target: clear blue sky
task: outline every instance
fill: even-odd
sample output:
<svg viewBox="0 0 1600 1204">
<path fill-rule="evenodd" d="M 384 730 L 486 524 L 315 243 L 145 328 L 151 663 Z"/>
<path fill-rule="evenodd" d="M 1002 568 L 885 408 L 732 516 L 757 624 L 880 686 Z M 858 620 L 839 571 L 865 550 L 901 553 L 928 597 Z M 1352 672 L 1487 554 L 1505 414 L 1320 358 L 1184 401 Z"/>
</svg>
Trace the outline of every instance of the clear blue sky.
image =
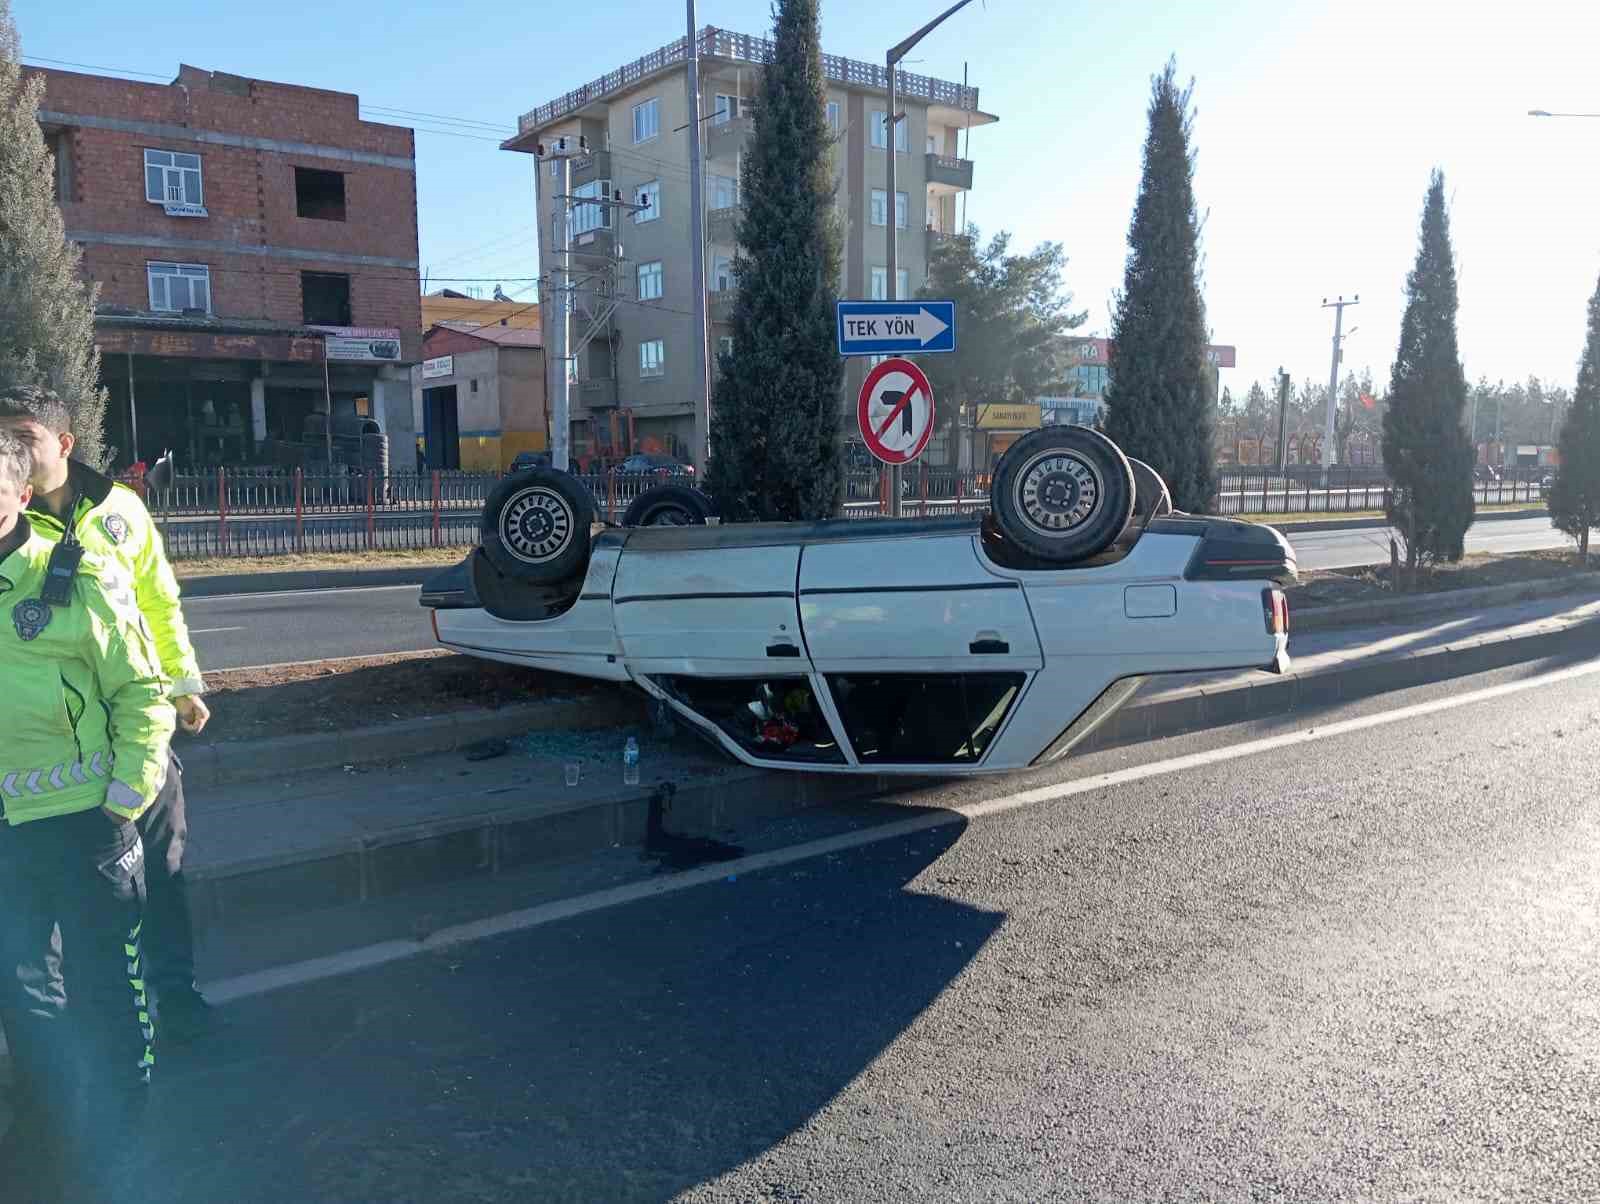
<svg viewBox="0 0 1600 1204">
<path fill-rule="evenodd" d="M 909 69 L 959 80 L 965 60 L 984 107 L 1002 120 L 972 136 L 975 182 L 967 216 L 987 231 L 1010 228 L 1022 244 L 1059 239 L 1069 254 L 1068 281 L 1094 332 L 1106 333 L 1138 177 L 1149 76 L 1175 51 L 1182 74 L 1196 76 L 1197 193 L 1204 211 L 1205 293 L 1215 341 L 1239 346 L 1239 367 L 1223 376 L 1237 394 L 1283 365 L 1297 378 L 1327 379 L 1332 316 L 1318 307 L 1323 295 L 1360 293 L 1363 305 L 1347 314 L 1346 366 L 1387 378 L 1429 169 L 1446 170 L 1461 283 L 1461 342 L 1468 378 L 1538 376 L 1571 387 L 1582 342 L 1585 304 L 1600 275 L 1600 120 L 1530 119 L 1528 108 L 1600 112 L 1600 4 L 1528 0 L 1515 6 L 1372 0 L 1297 5 L 1237 0 L 1222 15 L 1198 6 L 979 0 L 925 41 Z M 287 0 L 226 6 L 182 0 L 151 6 L 99 1 L 13 0 L 25 54 L 171 76 L 179 63 L 359 93 L 365 105 L 419 110 L 513 128 L 516 115 L 682 34 L 682 6 L 612 0 L 577 5 L 449 6 L 405 0 L 354 8 Z M 418 132 L 422 263 L 435 277 L 485 277 L 521 297 L 537 272 L 531 159 L 498 151 L 493 141 Z M 944 0 L 824 1 L 824 42 L 830 52 L 872 60 L 936 12 Z M 703 0 L 699 22 L 764 34 L 770 22 L 765 2 Z"/>
</svg>

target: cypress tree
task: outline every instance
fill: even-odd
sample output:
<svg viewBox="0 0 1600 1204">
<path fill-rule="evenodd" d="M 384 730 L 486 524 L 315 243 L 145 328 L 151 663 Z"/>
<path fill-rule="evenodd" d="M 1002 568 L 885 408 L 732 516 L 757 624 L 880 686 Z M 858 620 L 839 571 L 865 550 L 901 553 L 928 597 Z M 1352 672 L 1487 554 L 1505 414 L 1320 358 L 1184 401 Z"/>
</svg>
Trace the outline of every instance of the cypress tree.
<svg viewBox="0 0 1600 1204">
<path fill-rule="evenodd" d="M 1383 423 L 1383 455 L 1392 483 L 1386 507 L 1389 523 L 1404 546 L 1407 570 L 1413 582 L 1418 568 L 1437 561 L 1457 561 L 1464 553 L 1464 537 L 1474 518 L 1472 470 L 1474 457 L 1465 423 L 1467 385 L 1459 356 L 1456 325 L 1458 298 L 1442 172 L 1434 170 L 1426 197 L 1415 264 L 1406 282 L 1407 300 Z"/>
<path fill-rule="evenodd" d="M 1584 563 L 1588 563 L 1590 529 L 1600 527 L 1600 284 L 1589 302 L 1587 338 L 1578 373 L 1576 388 L 1558 438 L 1559 465 L 1549 499 L 1552 521 L 1557 528 L 1575 540 Z"/>
<path fill-rule="evenodd" d="M 62 217 L 55 201 L 54 164 L 36 117 L 44 87 L 42 79 L 22 80 L 20 45 L 8 0 L 0 0 L 0 384 L 42 384 L 58 392 L 71 408 L 78 449 L 74 456 L 99 467 L 106 460 L 103 439 L 106 393 L 99 383 L 99 354 L 93 339 L 93 314 L 99 288 L 80 281 L 78 248 L 65 240 Z"/>
<path fill-rule="evenodd" d="M 1194 513 L 1207 509 L 1214 491 L 1212 435 L 1215 400 L 1206 361 L 1207 329 L 1199 282 L 1199 225 L 1193 188 L 1191 83 L 1178 87 L 1175 60 L 1170 60 L 1161 74 L 1153 77 L 1141 183 L 1131 223 L 1124 286 L 1118 296 L 1113 323 L 1104 430 L 1130 456 L 1145 460 L 1165 476 L 1176 508 Z"/>
<path fill-rule="evenodd" d="M 842 500 L 843 476 L 839 443 L 844 366 L 835 345 L 835 311 L 843 241 L 835 211 L 818 0 L 778 0 L 773 9 L 775 56 L 762 72 L 754 117 L 754 134 L 741 171 L 741 217 L 734 268 L 738 290 L 732 317 L 732 353 L 720 356 L 707 482 L 725 517 L 734 521 L 815 519 L 835 516 Z"/>
</svg>

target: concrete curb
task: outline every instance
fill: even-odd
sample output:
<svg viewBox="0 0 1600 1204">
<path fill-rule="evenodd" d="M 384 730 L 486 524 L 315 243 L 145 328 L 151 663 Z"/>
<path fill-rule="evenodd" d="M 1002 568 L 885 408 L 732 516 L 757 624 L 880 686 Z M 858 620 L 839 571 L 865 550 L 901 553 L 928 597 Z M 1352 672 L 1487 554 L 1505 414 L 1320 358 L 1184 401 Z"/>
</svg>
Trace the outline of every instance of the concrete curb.
<svg viewBox="0 0 1600 1204">
<path fill-rule="evenodd" d="M 644 695 L 633 688 L 600 689 L 578 698 L 551 699 L 492 710 L 476 708 L 341 731 L 291 735 L 251 741 L 200 742 L 179 736 L 173 747 L 183 762 L 186 787 L 211 787 L 336 766 L 453 751 L 484 740 L 554 729 L 595 729 L 641 722 L 646 718 Z"/>
<path fill-rule="evenodd" d="M 1326 630 L 1369 623 L 1378 624 L 1584 591 L 1600 594 L 1600 571 L 1561 577 L 1459 590 L 1399 596 L 1368 602 L 1296 609 L 1291 612 L 1290 632 Z"/>
<path fill-rule="evenodd" d="M 541 802 L 414 825 L 320 848 L 193 871 L 188 876 L 197 921 L 211 930 L 270 932 L 294 919 L 352 909 L 370 915 L 367 905 L 432 888 L 490 884 L 501 875 L 645 843 L 650 804 L 647 790 L 636 788 L 569 806 Z M 1574 653 L 1573 631 L 1600 632 L 1600 621 L 1550 627 L 1514 638 L 1494 633 L 1438 648 L 1273 677 L 1263 674 L 1219 685 L 1191 687 L 1135 699 L 1084 738 L 1076 752 L 1100 751 L 1250 721 L 1309 716 L 1342 703 L 1543 658 L 1600 652 L 1592 642 Z M 702 836 L 816 807 L 926 787 L 927 779 L 813 776 L 736 768 L 712 781 L 684 783 L 662 820 L 673 836 Z M 350 939 L 339 922 L 299 923 L 291 956 L 296 961 L 342 951 Z"/>
<path fill-rule="evenodd" d="M 1278 521 L 1268 524 L 1288 535 L 1300 532 L 1308 532 L 1360 529 L 1386 529 L 1389 524 L 1382 518 L 1358 518 L 1354 519 L 1326 519 Z M 1475 522 L 1549 517 L 1548 507 L 1536 507 L 1524 509 L 1487 511 L 1476 513 Z M 1257 521 L 1252 515 L 1243 514 L 1232 516 L 1249 521 Z"/>
<path fill-rule="evenodd" d="M 312 570 L 289 570 L 258 573 L 214 574 L 180 579 L 180 593 L 186 598 L 309 590 L 364 588 L 421 584 L 447 565 L 363 569 Z"/>
</svg>

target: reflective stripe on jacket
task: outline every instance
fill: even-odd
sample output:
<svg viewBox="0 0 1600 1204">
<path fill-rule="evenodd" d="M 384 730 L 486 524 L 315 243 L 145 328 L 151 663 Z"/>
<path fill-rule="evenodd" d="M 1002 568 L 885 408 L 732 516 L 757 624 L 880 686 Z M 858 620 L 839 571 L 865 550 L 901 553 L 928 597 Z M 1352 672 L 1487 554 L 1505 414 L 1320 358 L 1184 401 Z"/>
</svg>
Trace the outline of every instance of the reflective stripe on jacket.
<svg viewBox="0 0 1600 1204">
<path fill-rule="evenodd" d="M 202 693 L 205 685 L 182 613 L 179 587 L 155 524 L 136 492 L 73 460 L 69 466 L 69 483 L 77 500 L 72 518 L 74 533 L 87 552 L 118 563 L 131 579 L 138 607 L 148 622 L 160 659 L 160 665 L 175 697 Z M 36 505 L 27 512 L 36 534 L 55 543 L 64 537 L 65 527 L 61 520 Z"/>
<path fill-rule="evenodd" d="M 0 802 L 11 825 L 103 807 L 135 819 L 156 796 L 164 782 L 175 717 L 152 637 L 115 565 L 105 564 L 86 552 L 75 579 L 73 600 L 68 606 L 52 607 L 39 600 L 53 543 L 29 529 L 24 543 L 0 563 L 0 683 Z"/>
</svg>

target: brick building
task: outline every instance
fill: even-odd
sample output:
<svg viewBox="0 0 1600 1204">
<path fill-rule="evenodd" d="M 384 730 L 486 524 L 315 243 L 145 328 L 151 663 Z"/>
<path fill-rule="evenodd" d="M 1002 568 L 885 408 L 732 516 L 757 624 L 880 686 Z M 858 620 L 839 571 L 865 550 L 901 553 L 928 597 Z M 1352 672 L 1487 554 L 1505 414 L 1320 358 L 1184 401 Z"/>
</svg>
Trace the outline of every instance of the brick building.
<svg viewBox="0 0 1600 1204">
<path fill-rule="evenodd" d="M 363 444 L 350 436 L 375 424 L 407 456 L 414 440 L 409 369 L 421 355 L 414 142 L 412 130 L 360 120 L 356 95 L 274 83 L 182 66 L 172 84 L 162 85 L 55 70 L 37 70 L 46 83 L 38 118 L 56 158 L 57 193 L 68 237 L 83 248 L 85 274 L 101 285 L 95 325 L 104 381 L 111 393 L 107 435 L 123 464 L 174 449 L 180 468 L 259 463 L 318 464 L 330 444 L 324 417 L 332 406 L 334 461 L 351 461 Z"/>
</svg>

